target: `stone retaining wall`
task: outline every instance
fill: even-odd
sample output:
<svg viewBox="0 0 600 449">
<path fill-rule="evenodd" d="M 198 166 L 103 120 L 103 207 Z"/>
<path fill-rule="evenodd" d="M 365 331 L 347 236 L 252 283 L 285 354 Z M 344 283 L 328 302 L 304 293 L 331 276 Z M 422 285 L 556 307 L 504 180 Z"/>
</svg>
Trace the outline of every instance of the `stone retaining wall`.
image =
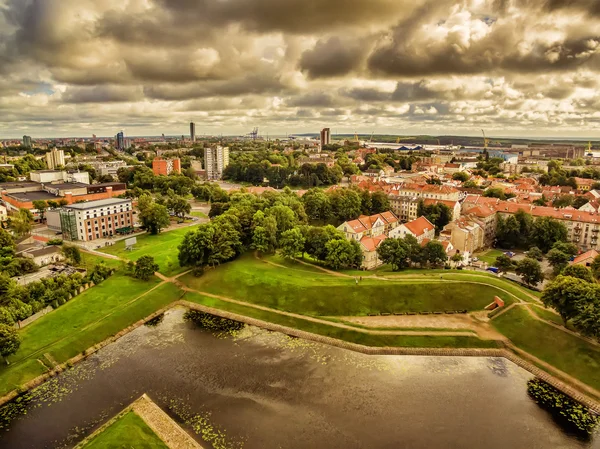
<svg viewBox="0 0 600 449">
<path fill-rule="evenodd" d="M 15 328 L 20 329 L 30 324 L 38 319 L 54 310 L 51 306 L 47 306 L 47 307 L 43 309 L 23 320 L 19 321 L 15 324 Z"/>
</svg>

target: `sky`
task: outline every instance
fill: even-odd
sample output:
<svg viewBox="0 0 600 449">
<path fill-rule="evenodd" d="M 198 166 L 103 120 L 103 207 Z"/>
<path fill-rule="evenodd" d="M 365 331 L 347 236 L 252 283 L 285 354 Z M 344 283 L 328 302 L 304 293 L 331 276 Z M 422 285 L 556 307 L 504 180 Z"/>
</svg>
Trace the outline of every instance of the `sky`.
<svg viewBox="0 0 600 449">
<path fill-rule="evenodd" d="M 0 0 L 0 137 L 114 136 L 121 129 L 128 135 L 189 134 L 189 121 L 195 121 L 198 135 L 244 134 L 259 126 L 260 133 L 274 135 L 314 132 L 329 126 L 333 133 L 438 134 L 479 135 L 484 128 L 490 136 L 550 137 L 600 137 L 600 0 L 71 0 Z"/>
</svg>

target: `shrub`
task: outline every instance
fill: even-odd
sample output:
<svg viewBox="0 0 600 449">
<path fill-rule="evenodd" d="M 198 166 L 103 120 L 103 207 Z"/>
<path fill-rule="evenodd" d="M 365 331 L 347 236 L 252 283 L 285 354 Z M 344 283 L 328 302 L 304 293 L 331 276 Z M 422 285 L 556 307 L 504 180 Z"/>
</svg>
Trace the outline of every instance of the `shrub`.
<svg viewBox="0 0 600 449">
<path fill-rule="evenodd" d="M 63 240 L 61 239 L 50 239 L 47 243 L 48 246 L 59 246 L 63 245 Z"/>
<path fill-rule="evenodd" d="M 591 435 L 600 422 L 600 418 L 591 412 L 588 408 L 559 391 L 546 382 L 538 378 L 535 378 L 528 381 L 528 394 L 543 408 L 547 410 L 559 421 L 579 432 Z"/>
<path fill-rule="evenodd" d="M 211 331 L 234 331 L 242 329 L 245 325 L 243 323 L 228 319 L 215 316 L 204 312 L 194 310 L 190 310 L 183 315 L 185 319 L 193 322 L 198 326 Z"/>
</svg>

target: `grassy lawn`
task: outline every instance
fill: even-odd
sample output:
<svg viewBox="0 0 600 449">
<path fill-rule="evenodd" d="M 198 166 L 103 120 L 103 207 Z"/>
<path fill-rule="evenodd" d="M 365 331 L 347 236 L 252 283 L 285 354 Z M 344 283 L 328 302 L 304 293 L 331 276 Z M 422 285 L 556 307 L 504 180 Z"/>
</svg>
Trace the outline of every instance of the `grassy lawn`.
<svg viewBox="0 0 600 449">
<path fill-rule="evenodd" d="M 44 353 L 49 353 L 57 362 L 61 363 L 89 348 L 179 298 L 180 290 L 172 284 L 165 284 L 143 296 L 140 296 L 158 284 L 159 280 L 155 278 L 147 282 L 142 282 L 118 273 L 98 285 L 88 290 L 52 312 L 19 331 L 22 340 L 21 345 L 16 354 L 9 357 L 10 365 L 0 364 L 0 395 L 4 394 L 43 373 L 47 370 L 36 360 L 42 358 Z"/>
<path fill-rule="evenodd" d="M 523 308 L 515 307 L 491 322 L 497 330 L 509 338 L 515 345 L 600 391 L 600 348 L 593 346 L 585 341 L 573 336 L 542 322 L 536 320 Z"/>
<path fill-rule="evenodd" d="M 306 271 L 291 269 L 282 269 L 255 259 L 252 255 L 246 255 L 233 263 L 229 263 L 208 271 L 202 277 L 197 278 L 190 274 L 180 278 L 181 282 L 196 290 L 215 294 L 290 312 L 319 316 L 350 316 L 384 312 L 427 312 L 450 310 L 480 310 L 493 301 L 493 297 L 497 295 L 511 303 L 510 296 L 489 285 L 469 284 L 465 281 L 457 282 L 448 282 L 435 277 L 387 281 L 365 278 L 357 284 L 355 278 L 337 277 L 317 272 L 307 275 Z"/>
<path fill-rule="evenodd" d="M 264 311 L 240 305 L 230 303 L 198 294 L 187 292 L 183 299 L 188 301 L 258 319 L 285 326 L 358 344 L 377 347 L 419 347 L 442 348 L 493 348 L 497 347 L 496 341 L 482 340 L 475 336 L 428 336 L 370 335 L 362 332 L 338 328 L 293 317 L 283 316 L 273 312 Z"/>
<path fill-rule="evenodd" d="M 475 256 L 479 258 L 479 260 L 483 261 L 487 263 L 491 266 L 494 266 L 496 258 L 504 253 L 502 250 L 495 249 L 491 249 L 481 254 L 475 254 Z"/>
<path fill-rule="evenodd" d="M 178 246 L 188 232 L 196 228 L 192 226 L 177 229 L 172 231 L 164 232 L 157 235 L 143 234 L 137 237 L 137 241 L 133 251 L 127 251 L 125 245 L 125 240 L 119 241 L 114 245 L 100 250 L 105 253 L 115 255 L 122 258 L 135 261 L 140 257 L 146 255 L 153 256 L 156 262 L 160 267 L 160 272 L 167 276 L 172 276 L 185 271 L 178 263 Z"/>
<path fill-rule="evenodd" d="M 540 318 L 554 323 L 560 326 L 564 326 L 562 318 L 557 314 L 540 306 L 532 306 L 531 308 L 535 314 L 539 316 Z M 569 320 L 567 323 L 567 329 L 574 331 L 576 331 L 575 327 L 574 327 Z"/>
<path fill-rule="evenodd" d="M 188 215 L 195 217 L 202 218 L 204 219 L 209 218 L 206 214 L 200 211 L 193 211 Z"/>
<path fill-rule="evenodd" d="M 81 251 L 82 260 L 79 266 L 88 270 L 92 269 L 96 265 L 101 262 L 112 268 L 118 269 L 124 266 L 124 262 L 119 260 L 111 259 L 100 256 L 94 254 Z"/>
<path fill-rule="evenodd" d="M 105 429 L 81 449 L 130 448 L 133 449 L 168 449 L 168 447 L 136 413 L 129 411 L 119 418 Z"/>
</svg>

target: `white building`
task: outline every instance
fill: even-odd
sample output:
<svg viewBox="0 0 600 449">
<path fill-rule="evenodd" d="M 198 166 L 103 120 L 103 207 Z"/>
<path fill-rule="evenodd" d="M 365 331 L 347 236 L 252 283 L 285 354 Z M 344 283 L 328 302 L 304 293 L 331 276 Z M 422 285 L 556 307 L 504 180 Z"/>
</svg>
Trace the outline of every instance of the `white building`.
<svg viewBox="0 0 600 449">
<path fill-rule="evenodd" d="M 204 148 L 204 162 L 207 178 L 209 180 L 217 180 L 221 179 L 225 168 L 229 165 L 229 147 L 215 146 L 217 147 Z"/>
<path fill-rule="evenodd" d="M 56 168 L 65 166 L 65 159 L 64 150 L 59 150 L 54 148 L 45 155 L 47 165 L 50 170 L 56 169 Z"/>
</svg>

